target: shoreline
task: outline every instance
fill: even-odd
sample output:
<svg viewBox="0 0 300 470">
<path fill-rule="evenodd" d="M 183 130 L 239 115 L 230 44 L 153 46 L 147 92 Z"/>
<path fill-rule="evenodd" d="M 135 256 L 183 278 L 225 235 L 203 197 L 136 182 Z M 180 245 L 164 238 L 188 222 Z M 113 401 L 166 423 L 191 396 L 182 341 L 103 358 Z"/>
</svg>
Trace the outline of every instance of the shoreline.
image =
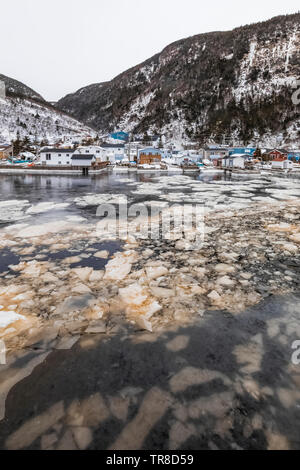
<svg viewBox="0 0 300 470">
<path fill-rule="evenodd" d="M 242 175 L 244 174 L 266 176 L 289 176 L 300 177 L 300 172 L 298 169 L 287 173 L 283 170 L 280 169 L 258 170 L 237 169 L 231 170 L 220 168 L 214 168 L 194 170 L 183 169 L 179 167 L 178 168 L 164 169 L 145 169 L 123 168 L 122 167 L 115 169 L 112 167 L 107 168 L 103 168 L 96 170 L 89 170 L 88 176 L 96 176 L 104 173 L 105 172 L 110 173 L 110 172 L 123 174 L 124 173 L 169 174 L 169 175 L 176 174 L 193 175 L 197 174 L 202 175 L 213 173 L 236 174 Z M 18 167 L 20 168 L 0 168 L 0 174 L 14 175 L 21 174 L 33 175 L 60 176 L 68 175 L 73 176 L 82 176 L 82 170 L 60 169 L 50 170 L 52 169 L 37 169 Z"/>
</svg>

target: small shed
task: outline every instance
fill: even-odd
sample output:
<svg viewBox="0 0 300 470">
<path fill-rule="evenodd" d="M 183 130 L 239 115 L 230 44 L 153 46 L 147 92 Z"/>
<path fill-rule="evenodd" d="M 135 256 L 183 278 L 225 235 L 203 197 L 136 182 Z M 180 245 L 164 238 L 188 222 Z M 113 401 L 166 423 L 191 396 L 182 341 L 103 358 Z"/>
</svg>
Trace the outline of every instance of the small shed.
<svg viewBox="0 0 300 470">
<path fill-rule="evenodd" d="M 84 174 L 88 174 L 89 170 L 90 168 L 91 170 L 92 165 L 95 161 L 96 160 L 94 155 L 86 154 L 74 154 L 72 157 L 72 167 L 75 169 L 82 169 L 82 173 Z"/>
</svg>

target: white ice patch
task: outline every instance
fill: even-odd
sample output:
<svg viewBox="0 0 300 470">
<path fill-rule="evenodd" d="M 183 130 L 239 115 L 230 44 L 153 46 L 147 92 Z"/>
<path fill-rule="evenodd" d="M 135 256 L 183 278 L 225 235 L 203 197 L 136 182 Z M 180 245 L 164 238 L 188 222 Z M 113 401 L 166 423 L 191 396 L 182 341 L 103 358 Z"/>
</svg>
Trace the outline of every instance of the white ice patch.
<svg viewBox="0 0 300 470">
<path fill-rule="evenodd" d="M 29 207 L 29 202 L 26 200 L 12 200 L 8 201 L 0 201 L 0 221 L 6 222 L 15 221 L 21 220 L 29 217 L 30 216 L 25 214 L 25 209 L 28 205 Z"/>
<path fill-rule="evenodd" d="M 47 202 L 43 202 L 36 205 L 31 206 L 26 212 L 28 214 L 38 214 L 50 211 L 51 210 L 58 210 L 63 209 L 69 206 L 71 204 L 67 203 L 59 203 Z"/>
<path fill-rule="evenodd" d="M 27 238 L 43 236 L 52 233 L 56 233 L 65 231 L 70 229 L 71 225 L 67 222 L 63 221 L 56 221 L 58 222 L 54 222 L 38 225 L 32 225 L 20 230 L 16 235 L 16 237 L 21 238 Z"/>
<path fill-rule="evenodd" d="M 66 218 L 68 221 L 76 223 L 85 222 L 88 220 L 83 217 L 79 216 L 67 216 Z"/>
<path fill-rule="evenodd" d="M 9 325 L 19 320 L 26 320 L 26 318 L 24 316 L 20 315 L 13 311 L 0 311 L 0 328 L 5 328 Z"/>
<path fill-rule="evenodd" d="M 73 201 L 75 202 L 77 206 L 82 207 L 95 206 L 103 204 L 124 204 L 128 201 L 127 200 L 126 196 L 122 194 L 87 194 L 87 195 L 80 197 L 77 198 Z"/>
</svg>

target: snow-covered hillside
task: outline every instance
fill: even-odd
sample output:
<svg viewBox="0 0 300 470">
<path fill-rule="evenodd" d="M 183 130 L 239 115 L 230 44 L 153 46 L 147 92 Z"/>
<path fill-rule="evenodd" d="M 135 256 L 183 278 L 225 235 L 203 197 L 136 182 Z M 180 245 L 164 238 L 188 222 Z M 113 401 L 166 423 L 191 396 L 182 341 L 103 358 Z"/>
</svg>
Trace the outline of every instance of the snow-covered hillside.
<svg viewBox="0 0 300 470">
<path fill-rule="evenodd" d="M 18 132 L 21 138 L 28 137 L 38 141 L 46 140 L 50 143 L 62 138 L 67 139 L 77 136 L 81 138 L 89 136 L 95 136 L 95 132 L 85 125 L 44 103 L 17 97 L 7 97 L 5 101 L 0 99 L 0 142 L 10 142 L 15 139 Z"/>
<path fill-rule="evenodd" d="M 287 145 L 300 139 L 300 106 L 293 103 L 291 99 L 300 76 L 300 13 L 274 18 L 268 21 L 238 28 L 231 31 L 205 33 L 181 40 L 169 45 L 159 54 L 123 73 L 111 81 L 100 85 L 91 85 L 61 99 L 56 106 L 86 123 L 92 125 L 102 133 L 117 130 L 129 131 L 138 134 L 163 134 L 169 139 L 176 142 L 180 141 L 197 140 L 201 142 L 211 139 L 220 141 L 234 138 L 235 142 L 262 142 L 277 145 L 279 136 L 280 142 Z"/>
<path fill-rule="evenodd" d="M 63 139 L 64 141 L 75 137 L 78 141 L 89 136 L 93 137 L 96 135 L 95 131 L 46 102 L 41 95 L 26 85 L 10 77 L 0 74 L 0 81 L 4 82 L 6 90 L 6 99 L 0 99 L 0 143 L 10 143 L 19 134 L 21 138 L 29 137 L 32 140 L 39 141 L 46 140 L 50 143 Z"/>
</svg>

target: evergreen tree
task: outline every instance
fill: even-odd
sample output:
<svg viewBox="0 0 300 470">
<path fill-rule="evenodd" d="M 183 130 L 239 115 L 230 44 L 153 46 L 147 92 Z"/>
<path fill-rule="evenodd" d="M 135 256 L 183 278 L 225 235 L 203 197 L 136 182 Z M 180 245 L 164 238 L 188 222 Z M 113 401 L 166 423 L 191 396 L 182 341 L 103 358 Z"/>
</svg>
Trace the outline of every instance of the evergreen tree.
<svg viewBox="0 0 300 470">
<path fill-rule="evenodd" d="M 18 156 L 22 149 L 22 143 L 20 138 L 20 134 L 18 130 L 17 133 L 16 140 L 13 141 L 14 156 Z"/>
</svg>

